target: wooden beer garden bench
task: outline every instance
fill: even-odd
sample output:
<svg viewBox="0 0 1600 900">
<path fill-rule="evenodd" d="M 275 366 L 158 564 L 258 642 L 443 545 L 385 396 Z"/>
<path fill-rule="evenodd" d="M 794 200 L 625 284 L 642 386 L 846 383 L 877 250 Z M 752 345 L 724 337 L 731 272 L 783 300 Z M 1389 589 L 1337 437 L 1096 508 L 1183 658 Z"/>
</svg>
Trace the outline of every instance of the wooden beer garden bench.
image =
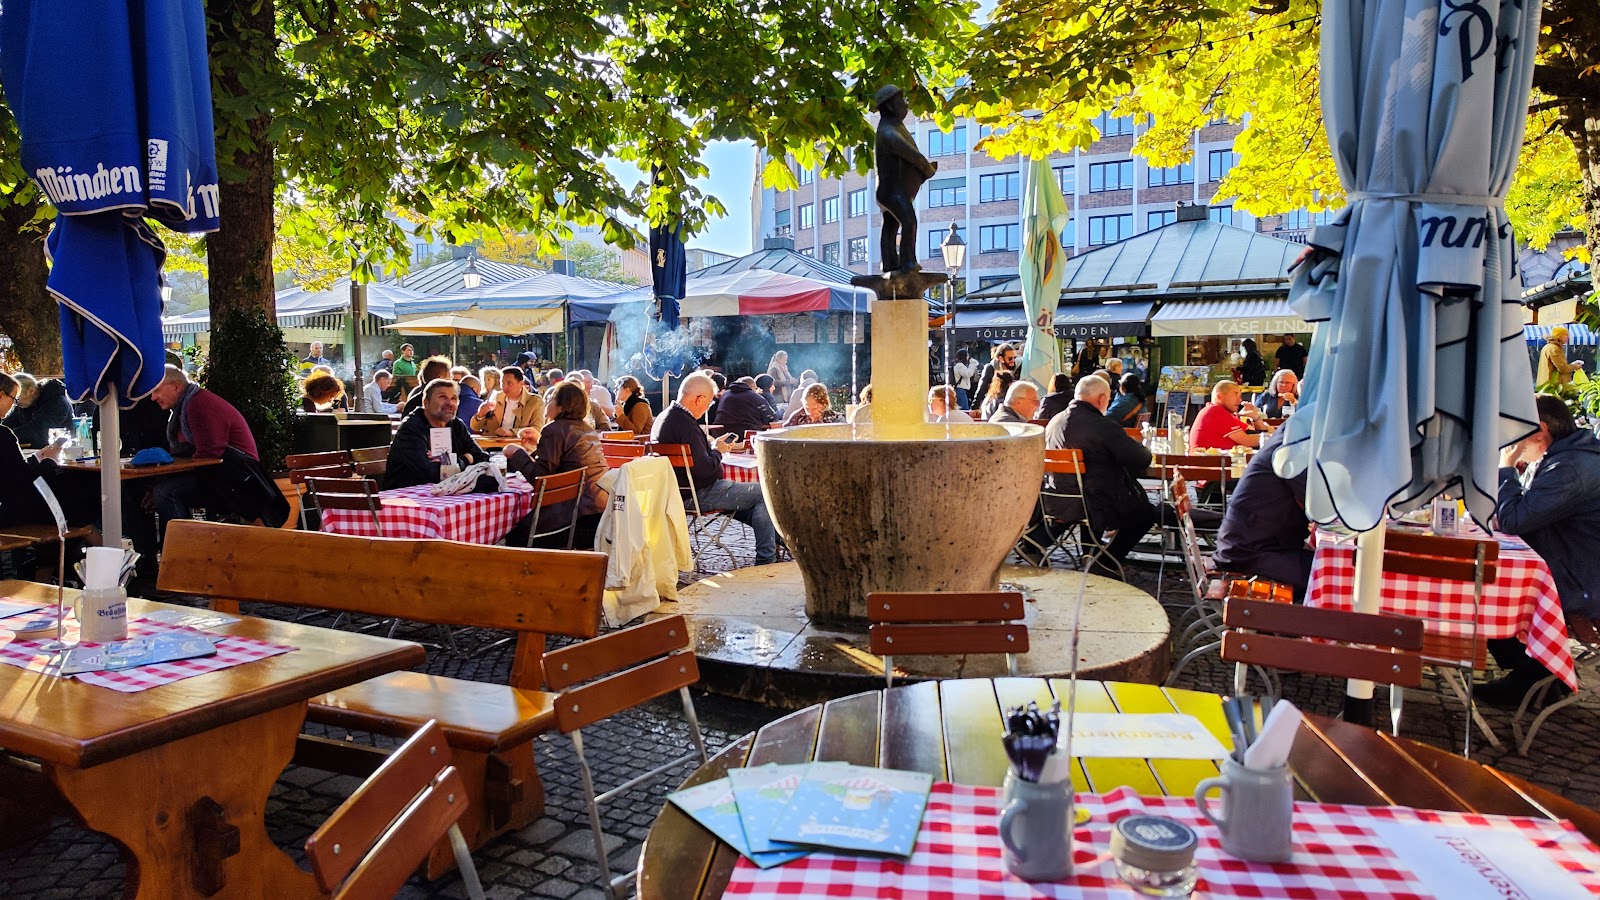
<svg viewBox="0 0 1600 900">
<path fill-rule="evenodd" d="M 590 638 L 598 632 L 607 557 L 597 552 L 532 550 L 435 540 L 381 539 L 182 520 L 169 524 L 158 585 L 163 590 L 208 597 L 218 612 L 237 612 L 240 600 L 306 607 L 443 625 L 504 629 L 518 632 L 508 685 L 410 672 L 394 672 L 312 699 L 307 719 L 322 725 L 399 737 L 410 735 L 432 718 L 443 728 L 467 791 L 469 812 L 459 825 L 473 849 L 501 833 L 525 827 L 544 813 L 544 790 L 535 767 L 534 738 L 556 728 L 555 693 L 544 690 L 543 658 L 546 634 Z M 295 763 L 365 777 L 383 763 L 384 749 L 303 734 Z M 440 842 L 428 860 L 427 876 L 434 879 L 454 866 L 449 844 Z"/>
</svg>

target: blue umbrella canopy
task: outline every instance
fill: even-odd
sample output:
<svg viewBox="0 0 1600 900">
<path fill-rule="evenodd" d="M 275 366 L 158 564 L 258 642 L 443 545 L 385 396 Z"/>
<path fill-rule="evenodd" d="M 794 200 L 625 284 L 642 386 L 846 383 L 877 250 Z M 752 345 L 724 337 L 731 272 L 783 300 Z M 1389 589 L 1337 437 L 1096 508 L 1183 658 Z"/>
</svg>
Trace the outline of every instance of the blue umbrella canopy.
<svg viewBox="0 0 1600 900">
<path fill-rule="evenodd" d="M 204 12 L 201 0 L 83 0 L 71 4 L 41 0 L 7 0 L 0 15 L 0 79 L 21 133 L 21 163 L 59 214 L 46 245 L 52 261 L 48 287 L 61 305 L 63 351 L 67 388 L 75 398 L 116 396 L 126 404 L 150 392 L 161 378 L 164 358 L 160 318 L 160 269 L 166 255 L 159 236 L 143 221 L 147 217 L 183 233 L 206 233 L 219 228 L 218 190 Z"/>
<path fill-rule="evenodd" d="M 1344 0 L 1324 5 L 1321 62 L 1323 115 L 1349 204 L 1333 224 L 1313 230 L 1313 255 L 1296 271 L 1289 302 L 1304 319 L 1317 323 L 1300 403 L 1274 465 L 1284 477 L 1308 471 L 1307 515 L 1319 522 L 1341 521 L 1358 532 L 1378 526 L 1387 508 L 1402 512 L 1419 507 L 1446 488 L 1463 495 L 1474 518 L 1485 522 L 1493 510 L 1499 448 L 1524 437 L 1538 425 L 1524 343 L 1514 238 L 1503 206 L 1520 148 L 1538 39 L 1540 3 L 1523 0 Z"/>
<path fill-rule="evenodd" d="M 680 225 L 666 226 L 657 225 L 650 230 L 650 253 L 654 294 L 660 306 L 660 320 L 664 328 L 670 331 L 678 328 L 679 312 L 679 302 L 684 298 L 687 273 L 686 247 L 682 238 L 682 229 Z"/>
</svg>

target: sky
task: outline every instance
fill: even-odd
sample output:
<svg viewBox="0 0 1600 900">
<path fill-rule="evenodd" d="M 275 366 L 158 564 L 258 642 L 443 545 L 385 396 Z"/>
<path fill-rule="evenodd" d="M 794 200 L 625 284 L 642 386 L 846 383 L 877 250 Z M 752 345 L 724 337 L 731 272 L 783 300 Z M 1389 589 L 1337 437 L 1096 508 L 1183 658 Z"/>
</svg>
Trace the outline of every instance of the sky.
<svg viewBox="0 0 1600 900">
<path fill-rule="evenodd" d="M 756 155 L 754 142 L 747 141 L 716 141 L 709 144 L 701 159 L 709 171 L 709 176 L 693 181 L 706 194 L 717 197 L 727 209 L 728 216 L 721 218 L 709 218 L 706 229 L 688 242 L 689 247 L 743 256 L 752 251 L 751 191 L 755 176 Z M 607 167 L 625 184 L 646 179 L 641 170 L 630 163 L 608 158 Z"/>
</svg>

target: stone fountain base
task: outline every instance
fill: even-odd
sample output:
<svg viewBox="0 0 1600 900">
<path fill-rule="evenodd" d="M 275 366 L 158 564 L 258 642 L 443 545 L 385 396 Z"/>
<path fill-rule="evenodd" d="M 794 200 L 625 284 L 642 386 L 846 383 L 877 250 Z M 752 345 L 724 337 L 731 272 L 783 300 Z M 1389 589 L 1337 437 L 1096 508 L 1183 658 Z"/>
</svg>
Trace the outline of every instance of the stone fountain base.
<svg viewBox="0 0 1600 900">
<path fill-rule="evenodd" d="M 679 601 L 664 603 L 653 616 L 684 614 L 700 660 L 701 686 L 712 692 L 783 708 L 799 708 L 834 697 L 883 687 L 881 660 L 868 651 L 866 628 L 814 623 L 806 616 L 804 586 L 798 565 L 791 562 L 742 569 L 708 578 L 679 591 Z M 1079 677 L 1159 684 L 1168 671 L 1168 619 L 1155 599 L 1143 591 L 1112 579 L 1089 575 L 1081 626 Z M 1020 675 L 1038 677 L 1068 677 L 1072 609 L 1084 575 L 1072 570 L 1006 566 L 1000 572 L 1001 587 L 1025 592 L 1031 651 L 1019 659 Z M 993 677 L 1007 674 L 1003 655 L 896 657 L 897 684 L 904 678 Z"/>
</svg>

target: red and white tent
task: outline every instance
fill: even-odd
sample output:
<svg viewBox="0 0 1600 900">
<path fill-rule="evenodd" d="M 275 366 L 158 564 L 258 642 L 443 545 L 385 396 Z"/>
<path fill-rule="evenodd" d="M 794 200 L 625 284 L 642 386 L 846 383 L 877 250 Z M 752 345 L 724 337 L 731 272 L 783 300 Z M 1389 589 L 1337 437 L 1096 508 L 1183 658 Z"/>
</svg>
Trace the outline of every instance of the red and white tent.
<svg viewBox="0 0 1600 900">
<path fill-rule="evenodd" d="M 768 270 L 750 269 L 700 278 L 690 277 L 686 285 L 686 294 L 680 305 L 680 316 L 692 317 L 788 314 L 811 312 L 848 312 L 853 310 L 866 314 L 875 295 L 867 289 Z"/>
</svg>

